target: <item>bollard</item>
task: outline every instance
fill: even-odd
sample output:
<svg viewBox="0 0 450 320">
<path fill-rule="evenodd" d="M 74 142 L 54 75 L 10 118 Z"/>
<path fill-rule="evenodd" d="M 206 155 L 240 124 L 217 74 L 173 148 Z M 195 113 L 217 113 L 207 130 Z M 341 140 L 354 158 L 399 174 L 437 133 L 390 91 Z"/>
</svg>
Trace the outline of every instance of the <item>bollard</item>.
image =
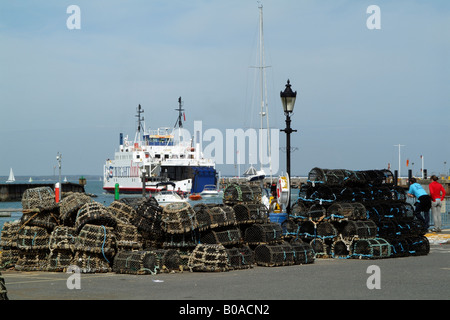
<svg viewBox="0 0 450 320">
<path fill-rule="evenodd" d="M 115 196 L 114 198 L 117 202 L 119 199 L 119 185 L 117 182 L 115 185 Z"/>
<path fill-rule="evenodd" d="M 57 183 L 55 185 L 55 199 L 56 203 L 59 203 L 60 197 L 60 185 L 61 184 Z"/>
</svg>

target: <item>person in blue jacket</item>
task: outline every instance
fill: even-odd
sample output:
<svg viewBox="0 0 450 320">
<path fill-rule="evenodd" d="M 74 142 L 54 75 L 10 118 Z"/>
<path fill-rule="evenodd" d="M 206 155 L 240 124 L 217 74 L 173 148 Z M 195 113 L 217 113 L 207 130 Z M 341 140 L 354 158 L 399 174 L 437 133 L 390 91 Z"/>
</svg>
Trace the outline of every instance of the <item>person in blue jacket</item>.
<svg viewBox="0 0 450 320">
<path fill-rule="evenodd" d="M 423 188 L 417 181 L 414 177 L 409 180 L 410 187 L 407 193 L 409 197 L 415 197 L 416 199 L 414 214 L 419 220 L 423 222 L 428 231 L 430 220 L 431 198 Z M 423 216 L 421 215 L 423 211 Z"/>
</svg>

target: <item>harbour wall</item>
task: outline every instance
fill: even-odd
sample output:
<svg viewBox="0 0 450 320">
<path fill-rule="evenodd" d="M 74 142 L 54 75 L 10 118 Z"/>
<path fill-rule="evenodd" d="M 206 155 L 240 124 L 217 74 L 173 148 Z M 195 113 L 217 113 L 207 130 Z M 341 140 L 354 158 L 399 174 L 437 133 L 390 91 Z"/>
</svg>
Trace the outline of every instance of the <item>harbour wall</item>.
<svg viewBox="0 0 450 320">
<path fill-rule="evenodd" d="M 243 177 L 225 177 L 220 179 L 220 183 L 222 187 L 226 186 L 227 184 L 234 183 L 244 183 L 248 180 Z M 306 177 L 293 177 L 290 182 L 292 188 L 299 188 L 302 184 L 307 182 L 308 178 Z M 441 179 L 437 182 L 441 183 L 446 191 L 447 196 L 450 196 L 450 179 Z M 427 192 L 429 191 L 428 186 L 431 182 L 431 179 L 417 179 L 419 184 L 421 184 Z M 278 180 L 278 177 L 274 177 L 270 178 L 264 178 L 264 186 L 270 186 L 271 183 L 276 184 Z M 405 188 L 407 190 L 409 187 L 407 178 L 399 178 L 397 184 L 401 187 Z"/>
<path fill-rule="evenodd" d="M 28 183 L 26 184 L 16 183 L 6 184 L 0 184 L 0 202 L 6 202 L 21 201 L 23 193 L 28 189 L 32 188 L 43 187 L 50 187 L 53 191 L 56 184 L 48 183 Z M 62 183 L 61 192 L 80 192 L 85 193 L 84 185 L 68 182 Z"/>
</svg>

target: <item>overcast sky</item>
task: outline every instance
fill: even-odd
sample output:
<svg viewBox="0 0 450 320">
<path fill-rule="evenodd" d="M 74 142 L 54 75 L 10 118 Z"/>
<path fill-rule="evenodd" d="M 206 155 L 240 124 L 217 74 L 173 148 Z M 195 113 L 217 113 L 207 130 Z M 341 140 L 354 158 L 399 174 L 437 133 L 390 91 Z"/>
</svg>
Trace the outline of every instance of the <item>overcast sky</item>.
<svg viewBox="0 0 450 320">
<path fill-rule="evenodd" d="M 147 127 L 174 126 L 178 96 L 183 98 L 186 116 L 185 128 L 193 130 L 193 120 L 202 120 L 204 130 L 215 128 L 221 130 L 251 127 L 258 123 L 258 110 L 249 103 L 258 99 L 253 91 L 258 37 L 259 2 L 252 0 L 166 0 L 162 1 L 146 0 L 72 0 L 21 1 L 5 0 L 0 2 L 0 176 L 7 176 L 11 166 L 16 175 L 50 175 L 54 173 L 57 151 L 63 154 L 63 174 L 102 175 L 104 160 L 112 157 L 118 145 L 120 131 L 134 138 L 136 106 L 142 104 Z M 292 174 L 305 175 L 314 167 L 356 169 L 398 169 L 398 144 L 405 145 L 401 149 L 402 176 L 410 169 L 420 176 L 422 154 L 429 174 L 448 171 L 450 167 L 449 133 L 450 129 L 450 1 L 388 0 L 269 0 L 263 1 L 266 62 L 270 128 L 285 128 L 279 95 L 288 79 L 298 94 L 291 126 L 299 131 L 292 134 Z M 366 23 L 372 14 L 365 12 L 371 4 L 380 7 L 381 29 L 368 29 Z M 72 16 L 66 10 L 71 4 L 80 7 L 80 29 L 69 29 L 66 22 Z M 234 165 L 218 166 L 223 174 L 236 174 Z M 275 150 L 280 163 L 280 172 L 285 170 L 285 153 Z M 280 133 L 279 146 L 285 147 L 285 133 Z"/>
</svg>

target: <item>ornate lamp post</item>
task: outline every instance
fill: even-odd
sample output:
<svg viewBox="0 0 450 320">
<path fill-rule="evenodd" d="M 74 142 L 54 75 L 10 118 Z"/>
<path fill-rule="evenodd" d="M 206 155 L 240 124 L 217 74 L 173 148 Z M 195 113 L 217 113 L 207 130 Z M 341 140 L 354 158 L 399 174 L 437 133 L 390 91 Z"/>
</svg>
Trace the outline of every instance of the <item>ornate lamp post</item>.
<svg viewBox="0 0 450 320">
<path fill-rule="evenodd" d="M 291 121 L 290 116 L 294 109 L 296 98 L 297 92 L 292 91 L 289 79 L 288 78 L 285 90 L 282 92 L 280 92 L 280 95 L 283 107 L 283 110 L 286 117 L 286 128 L 279 130 L 286 133 L 286 170 L 290 181 L 290 153 L 291 149 L 290 142 L 290 134 L 293 132 L 297 132 L 297 130 L 293 130 L 290 126 Z M 290 190 L 288 196 L 288 201 L 286 210 L 288 215 L 290 214 Z"/>
</svg>

